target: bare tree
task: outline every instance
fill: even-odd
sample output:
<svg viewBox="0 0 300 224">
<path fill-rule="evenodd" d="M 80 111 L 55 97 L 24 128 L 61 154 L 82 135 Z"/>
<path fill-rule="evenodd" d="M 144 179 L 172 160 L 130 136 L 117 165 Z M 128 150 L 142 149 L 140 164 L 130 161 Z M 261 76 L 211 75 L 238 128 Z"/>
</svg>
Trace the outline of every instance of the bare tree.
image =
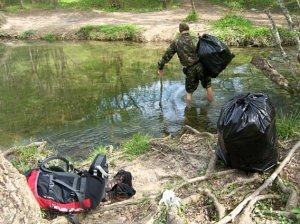
<svg viewBox="0 0 300 224">
<path fill-rule="evenodd" d="M 276 25 L 269 10 L 266 10 L 266 13 L 269 19 L 272 26 L 272 31 L 275 41 L 279 48 L 282 56 L 283 60 L 288 67 L 290 72 L 289 74 L 280 74 L 271 64 L 268 60 L 257 56 L 252 59 L 251 63 L 263 72 L 264 75 L 274 82 L 280 87 L 286 90 L 292 94 L 300 94 L 300 82 L 295 79 L 296 75 L 299 74 L 299 71 L 296 71 L 296 66 L 292 63 L 291 59 L 284 49 L 282 45 L 281 39 Z M 281 11 L 285 18 L 287 22 L 290 31 L 293 35 L 296 44 L 298 54 L 297 55 L 297 60 L 293 60 L 300 62 L 300 52 L 299 27 L 294 23 L 293 19 L 288 10 L 285 6 L 283 0 L 278 0 L 278 3 L 281 9 Z M 297 0 L 298 5 L 300 8 L 299 0 Z"/>
</svg>

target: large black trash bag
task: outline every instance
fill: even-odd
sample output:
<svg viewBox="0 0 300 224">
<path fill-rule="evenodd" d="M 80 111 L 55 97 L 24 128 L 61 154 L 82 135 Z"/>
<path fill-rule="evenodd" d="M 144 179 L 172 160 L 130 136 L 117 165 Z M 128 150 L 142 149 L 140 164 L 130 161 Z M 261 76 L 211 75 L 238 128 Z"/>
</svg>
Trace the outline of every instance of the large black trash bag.
<svg viewBox="0 0 300 224">
<path fill-rule="evenodd" d="M 224 43 L 214 36 L 207 34 L 205 34 L 200 37 L 198 42 L 197 49 L 200 61 L 204 67 L 205 69 L 205 74 L 209 76 L 214 78 L 218 76 L 227 66 L 235 56 Z"/>
<path fill-rule="evenodd" d="M 279 155 L 276 147 L 276 143 L 275 110 L 268 96 L 261 93 L 250 93 L 248 94 L 235 97 L 227 102 L 222 109 L 217 123 L 218 133 L 218 142 L 216 152 L 217 156 L 227 165 L 233 168 L 241 169 L 247 171 L 257 171 L 261 172 L 268 171 L 277 164 Z"/>
</svg>

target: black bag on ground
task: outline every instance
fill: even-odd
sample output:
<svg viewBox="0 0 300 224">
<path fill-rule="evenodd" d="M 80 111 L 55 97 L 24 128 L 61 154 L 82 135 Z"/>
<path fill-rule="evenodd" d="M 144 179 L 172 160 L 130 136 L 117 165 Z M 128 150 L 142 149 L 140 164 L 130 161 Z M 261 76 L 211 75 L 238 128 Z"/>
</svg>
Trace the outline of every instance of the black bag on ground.
<svg viewBox="0 0 300 224">
<path fill-rule="evenodd" d="M 122 170 L 117 171 L 119 172 L 114 176 L 113 181 L 113 185 L 108 193 L 112 199 L 118 199 L 116 200 L 122 199 L 126 199 L 131 197 L 135 195 L 136 192 L 132 185 L 132 176 L 130 172 L 120 169 Z"/>
<path fill-rule="evenodd" d="M 70 213 L 90 210 L 96 208 L 105 197 L 105 193 L 108 176 L 108 166 L 106 160 L 106 156 L 97 155 L 88 171 L 80 171 L 73 168 L 67 159 L 57 156 L 50 157 L 42 161 L 39 168 L 31 170 L 26 173 L 27 183 L 40 206 L 42 208 L 64 213 Z M 65 167 L 57 166 L 50 166 L 50 161 L 62 161 L 65 163 Z"/>
<path fill-rule="evenodd" d="M 267 95 L 260 93 L 250 93 L 246 95 L 240 95 L 228 101 L 222 109 L 217 123 L 218 133 L 218 142 L 216 152 L 217 156 L 227 165 L 233 168 L 241 169 L 247 171 L 267 171 L 277 164 L 279 155 L 276 146 L 275 110 Z"/>
<path fill-rule="evenodd" d="M 218 76 L 227 66 L 235 56 L 224 43 L 214 36 L 207 34 L 203 34 L 199 39 L 197 46 L 197 50 L 200 61 L 204 67 L 206 69 L 204 70 L 206 75 L 214 78 Z"/>
</svg>

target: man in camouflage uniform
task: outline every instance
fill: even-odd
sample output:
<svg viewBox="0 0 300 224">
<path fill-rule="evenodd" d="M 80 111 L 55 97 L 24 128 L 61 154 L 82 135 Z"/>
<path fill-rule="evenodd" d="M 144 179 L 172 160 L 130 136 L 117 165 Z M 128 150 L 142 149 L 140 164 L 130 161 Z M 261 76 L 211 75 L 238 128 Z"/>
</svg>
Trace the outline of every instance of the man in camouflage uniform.
<svg viewBox="0 0 300 224">
<path fill-rule="evenodd" d="M 187 94 L 186 99 L 188 104 L 192 102 L 192 98 L 193 92 L 197 89 L 200 80 L 202 87 L 206 89 L 208 102 L 213 102 L 213 92 L 211 86 L 211 78 L 205 75 L 204 76 L 203 67 L 199 60 L 197 52 L 197 46 L 198 38 L 194 37 L 189 34 L 189 28 L 188 24 L 184 23 L 180 23 L 179 26 L 180 37 L 172 41 L 172 42 L 158 63 L 158 74 L 162 76 L 164 72 L 163 69 L 165 64 L 169 62 L 175 53 L 177 53 L 179 59 L 182 66 L 184 66 L 185 74 L 186 74 L 185 87 Z"/>
</svg>

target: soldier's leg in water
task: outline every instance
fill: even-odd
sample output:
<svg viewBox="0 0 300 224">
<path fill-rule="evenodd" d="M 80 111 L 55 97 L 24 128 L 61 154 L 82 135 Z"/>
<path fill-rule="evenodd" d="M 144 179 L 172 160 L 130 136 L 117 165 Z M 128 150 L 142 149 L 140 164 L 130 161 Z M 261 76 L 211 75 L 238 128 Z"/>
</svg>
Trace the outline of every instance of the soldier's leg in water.
<svg viewBox="0 0 300 224">
<path fill-rule="evenodd" d="M 207 95 L 207 99 L 209 103 L 210 101 L 210 104 L 213 100 L 213 91 L 211 86 L 207 88 L 206 87 Z"/>
<path fill-rule="evenodd" d="M 210 104 L 213 100 L 213 91 L 211 85 L 211 78 L 207 76 L 205 76 L 201 81 L 201 83 L 202 87 L 206 89 L 207 95 L 207 99 Z"/>
<path fill-rule="evenodd" d="M 186 97 L 186 101 L 187 105 L 191 103 L 192 101 L 193 92 L 196 90 L 199 84 L 199 80 L 197 76 L 193 71 L 189 71 L 186 75 L 185 88 L 187 93 Z"/>
</svg>

